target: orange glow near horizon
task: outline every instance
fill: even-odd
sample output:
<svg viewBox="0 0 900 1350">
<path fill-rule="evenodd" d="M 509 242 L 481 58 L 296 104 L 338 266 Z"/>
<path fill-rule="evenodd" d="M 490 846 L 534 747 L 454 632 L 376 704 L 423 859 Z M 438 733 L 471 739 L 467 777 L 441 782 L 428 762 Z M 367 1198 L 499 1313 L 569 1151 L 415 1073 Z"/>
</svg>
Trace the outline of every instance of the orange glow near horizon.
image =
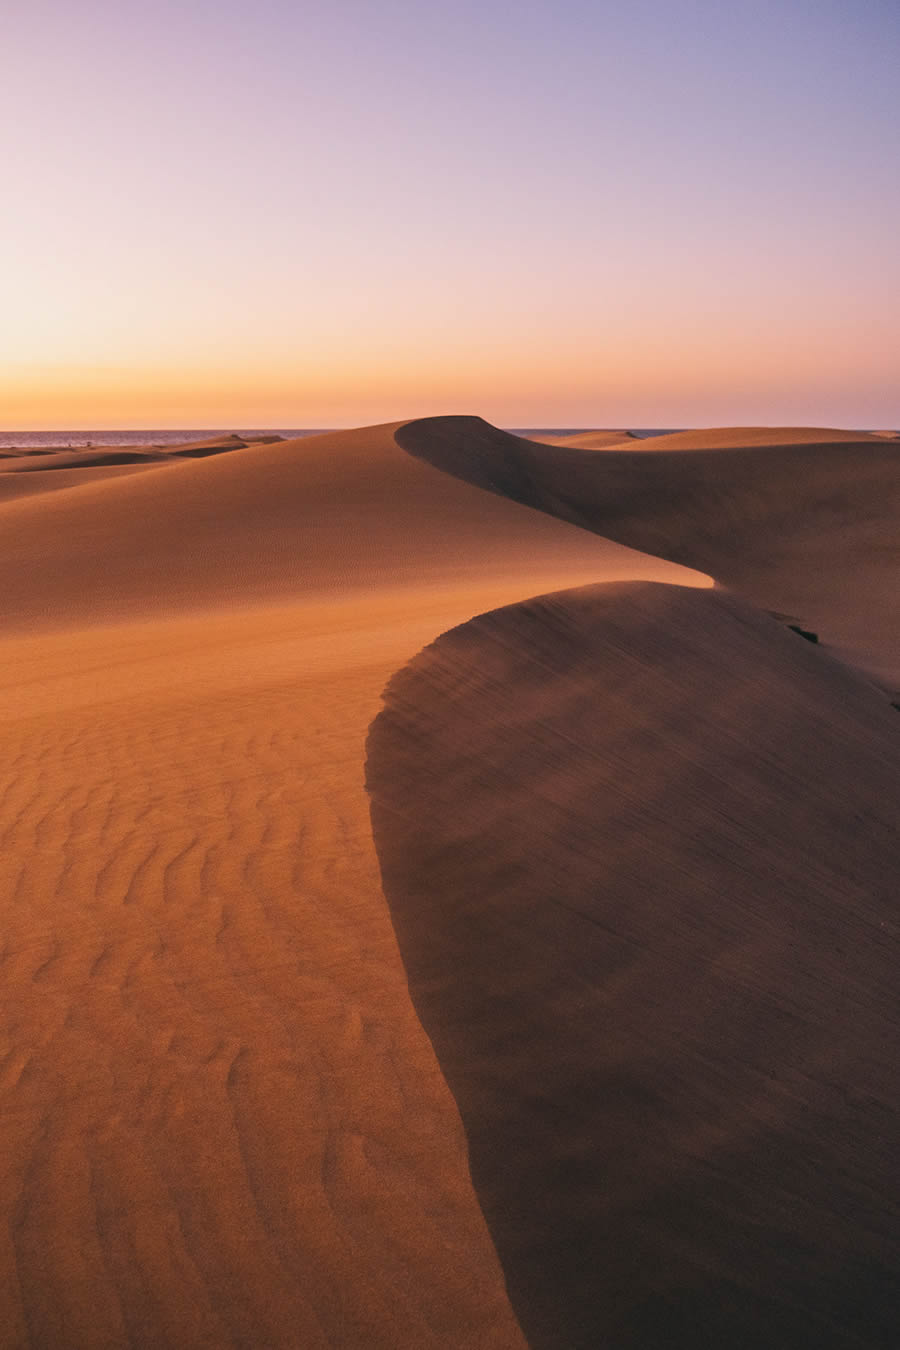
<svg viewBox="0 0 900 1350">
<path fill-rule="evenodd" d="M 678 426 L 745 423 L 892 426 L 900 422 L 900 261 L 893 236 L 900 200 L 893 164 L 892 17 L 857 18 L 828 0 L 812 15 L 790 3 L 764 33 L 755 12 L 658 0 L 613 15 L 569 5 L 523 11 L 515 27 L 493 2 L 431 13 L 402 0 L 342 15 L 314 0 L 302 10 L 271 0 L 257 16 L 232 0 L 213 9 L 161 0 L 137 32 L 120 6 L 97 0 L 89 42 L 72 7 L 46 0 L 55 22 L 22 14 L 1 97 L 10 137 L 0 285 L 0 430 L 161 427 L 341 427 L 444 412 L 477 413 L 503 426 Z"/>
<path fill-rule="evenodd" d="M 268 357 L 256 347 L 177 363 L 56 365 L 7 366 L 0 376 L 3 430 L 267 426 L 325 427 L 359 425 L 451 412 L 479 414 L 502 426 L 570 425 L 663 426 L 727 423 L 875 425 L 863 397 L 848 398 L 844 387 L 850 382 L 877 406 L 891 388 L 891 350 L 880 345 L 868 360 L 864 347 L 829 346 L 815 328 L 791 352 L 789 342 L 764 342 L 751 332 L 724 342 L 701 332 L 681 341 L 667 334 L 649 338 L 618 326 L 588 342 L 578 336 L 545 346 L 526 339 L 480 345 L 452 342 L 447 333 L 439 351 L 397 342 L 368 350 L 348 344 L 288 358 L 275 348 Z"/>
</svg>

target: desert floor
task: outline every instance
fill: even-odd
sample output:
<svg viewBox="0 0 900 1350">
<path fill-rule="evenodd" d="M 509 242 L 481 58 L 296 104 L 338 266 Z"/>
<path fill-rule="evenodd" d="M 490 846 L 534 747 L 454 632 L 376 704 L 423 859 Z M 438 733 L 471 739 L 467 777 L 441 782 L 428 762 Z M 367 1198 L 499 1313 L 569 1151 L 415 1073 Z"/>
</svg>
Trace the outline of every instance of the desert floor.
<svg viewBox="0 0 900 1350">
<path fill-rule="evenodd" d="M 890 437 L 814 429 L 727 429 L 636 441 L 614 432 L 526 442 L 474 418 L 438 418 L 288 441 L 0 457 L 0 995 L 0 1182 L 4 1204 L 0 1321 L 3 1347 L 495 1348 L 892 1346 L 900 1335 L 897 920 L 900 657 L 900 448 Z"/>
</svg>

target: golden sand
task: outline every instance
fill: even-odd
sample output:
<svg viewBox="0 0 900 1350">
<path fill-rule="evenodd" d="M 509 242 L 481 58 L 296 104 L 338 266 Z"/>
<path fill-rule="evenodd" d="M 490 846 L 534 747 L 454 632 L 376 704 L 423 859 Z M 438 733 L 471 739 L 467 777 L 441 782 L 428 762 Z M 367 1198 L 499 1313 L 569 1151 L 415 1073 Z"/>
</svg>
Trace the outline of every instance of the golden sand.
<svg viewBox="0 0 900 1350">
<path fill-rule="evenodd" d="M 450 1348 L 660 1346 L 791 1344 L 799 1316 L 815 1345 L 880 1345 L 893 1308 L 882 1274 L 898 1265 L 892 1174 L 883 1161 L 898 1114 L 890 1013 L 895 930 L 885 888 L 896 844 L 888 814 L 900 722 L 885 693 L 896 674 L 897 448 L 884 438 L 806 431 L 695 433 L 649 447 L 629 439 L 538 445 L 453 417 L 250 447 L 226 437 L 188 457 L 158 450 L 0 459 L 0 905 L 0 1171 L 5 1216 L 0 1326 L 10 1347 L 253 1347 Z M 763 612 L 765 608 L 822 631 L 815 647 Z M 708 589 L 710 575 L 753 601 Z M 874 1315 L 852 1322 L 865 1291 Z"/>
</svg>

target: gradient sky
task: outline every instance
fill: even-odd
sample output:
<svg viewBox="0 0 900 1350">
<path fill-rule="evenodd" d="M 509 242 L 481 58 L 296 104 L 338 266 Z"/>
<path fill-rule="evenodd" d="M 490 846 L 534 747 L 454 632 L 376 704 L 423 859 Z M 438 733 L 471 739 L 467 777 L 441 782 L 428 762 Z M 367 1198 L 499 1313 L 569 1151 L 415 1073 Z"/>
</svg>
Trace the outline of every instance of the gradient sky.
<svg viewBox="0 0 900 1350">
<path fill-rule="evenodd" d="M 3 201 L 0 264 L 0 428 L 342 426 L 441 412 L 478 413 L 503 426 L 671 426 L 778 422 L 878 427 L 900 425 L 900 7 L 895 0 L 518 0 L 29 0 L 6 9 L 0 70 Z"/>
</svg>

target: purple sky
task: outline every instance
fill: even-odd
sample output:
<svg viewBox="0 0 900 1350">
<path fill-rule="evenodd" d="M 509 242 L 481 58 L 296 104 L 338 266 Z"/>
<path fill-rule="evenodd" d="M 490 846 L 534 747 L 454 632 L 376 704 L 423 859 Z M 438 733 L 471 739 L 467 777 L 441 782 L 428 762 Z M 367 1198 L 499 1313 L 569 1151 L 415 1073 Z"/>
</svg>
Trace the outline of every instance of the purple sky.
<svg viewBox="0 0 900 1350">
<path fill-rule="evenodd" d="M 896 426 L 900 418 L 900 7 L 892 0 L 712 4 L 710 0 L 525 3 L 330 0 L 135 4 L 127 0 L 33 0 L 5 21 L 0 104 L 5 182 L 0 291 L 0 426 L 343 425 L 449 411 L 476 412 L 505 425 L 683 425 L 744 422 Z"/>
</svg>

